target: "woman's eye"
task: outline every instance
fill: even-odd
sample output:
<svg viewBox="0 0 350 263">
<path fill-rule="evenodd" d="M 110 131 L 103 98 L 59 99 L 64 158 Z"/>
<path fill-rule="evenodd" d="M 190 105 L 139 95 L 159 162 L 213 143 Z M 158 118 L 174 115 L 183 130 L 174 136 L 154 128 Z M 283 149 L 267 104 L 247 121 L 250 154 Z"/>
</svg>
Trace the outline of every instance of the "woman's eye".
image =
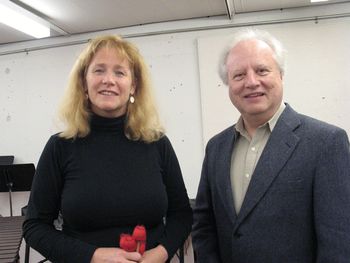
<svg viewBox="0 0 350 263">
<path fill-rule="evenodd" d="M 126 74 L 122 71 L 117 71 L 114 73 L 118 76 L 123 76 Z"/>
<path fill-rule="evenodd" d="M 103 71 L 103 69 L 95 69 L 94 72 L 97 73 L 102 73 Z"/>
</svg>

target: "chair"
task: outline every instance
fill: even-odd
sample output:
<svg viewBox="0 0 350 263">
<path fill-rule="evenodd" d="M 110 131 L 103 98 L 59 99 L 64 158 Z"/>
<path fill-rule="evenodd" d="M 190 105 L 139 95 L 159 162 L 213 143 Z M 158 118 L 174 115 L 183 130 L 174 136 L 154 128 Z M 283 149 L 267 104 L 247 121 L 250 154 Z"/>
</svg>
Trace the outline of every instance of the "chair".
<svg viewBox="0 0 350 263">
<path fill-rule="evenodd" d="M 0 165 L 0 192 L 9 192 L 10 216 L 14 218 L 13 216 L 12 197 L 12 192 L 21 191 L 31 191 L 31 186 L 35 171 L 35 166 L 31 163 L 29 164 L 20 164 L 4 165 Z M 29 261 L 29 247 L 26 243 L 25 250 L 25 262 L 28 263 Z M 25 206 L 22 210 L 22 217 L 25 210 L 26 208 Z M 17 252 L 17 258 L 19 258 L 18 251 Z M 13 157 L 12 160 L 13 162 Z"/>
</svg>

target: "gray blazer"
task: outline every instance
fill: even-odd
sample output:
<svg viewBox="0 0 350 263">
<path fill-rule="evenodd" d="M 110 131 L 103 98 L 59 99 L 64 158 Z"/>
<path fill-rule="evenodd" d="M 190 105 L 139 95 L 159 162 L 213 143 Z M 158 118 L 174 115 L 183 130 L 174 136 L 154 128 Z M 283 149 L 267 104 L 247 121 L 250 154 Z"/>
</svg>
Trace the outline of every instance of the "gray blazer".
<svg viewBox="0 0 350 263">
<path fill-rule="evenodd" d="M 232 126 L 214 137 L 208 142 L 199 185 L 194 212 L 193 243 L 198 263 L 310 263 L 350 263 L 350 160 L 349 141 L 345 131 L 336 127 L 297 113 L 288 104 L 279 119 L 267 143 L 254 172 L 239 214 L 235 212 L 230 180 L 230 160 L 235 141 L 235 133 Z"/>
</svg>

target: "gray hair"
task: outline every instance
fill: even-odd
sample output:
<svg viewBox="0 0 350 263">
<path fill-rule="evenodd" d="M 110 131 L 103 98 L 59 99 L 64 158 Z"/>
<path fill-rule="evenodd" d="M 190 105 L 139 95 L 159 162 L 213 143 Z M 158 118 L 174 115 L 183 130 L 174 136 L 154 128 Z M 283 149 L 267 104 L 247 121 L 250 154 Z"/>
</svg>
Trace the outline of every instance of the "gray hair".
<svg viewBox="0 0 350 263">
<path fill-rule="evenodd" d="M 243 29 L 234 34 L 229 44 L 223 51 L 220 58 L 219 63 L 219 74 L 224 84 L 228 85 L 227 73 L 228 75 L 226 64 L 229 53 L 238 43 L 245 40 L 249 40 L 253 39 L 262 41 L 268 45 L 272 49 L 274 53 L 274 58 L 276 61 L 280 71 L 281 75 L 283 76 L 285 69 L 285 55 L 286 51 L 283 46 L 281 42 L 269 33 L 266 31 L 255 29 L 250 28 L 248 29 Z"/>
</svg>

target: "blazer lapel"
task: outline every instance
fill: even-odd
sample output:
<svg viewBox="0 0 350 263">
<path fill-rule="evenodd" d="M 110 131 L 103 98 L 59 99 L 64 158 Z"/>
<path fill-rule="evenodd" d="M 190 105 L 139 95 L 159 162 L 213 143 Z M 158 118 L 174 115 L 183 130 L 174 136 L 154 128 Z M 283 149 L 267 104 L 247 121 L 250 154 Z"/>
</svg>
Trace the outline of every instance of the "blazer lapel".
<svg viewBox="0 0 350 263">
<path fill-rule="evenodd" d="M 233 127 L 231 133 L 228 134 L 222 142 L 218 145 L 217 162 L 216 170 L 217 174 L 216 179 L 216 184 L 219 188 L 217 190 L 220 196 L 225 207 L 229 217 L 234 224 L 236 218 L 236 214 L 234 206 L 233 199 L 231 184 L 230 174 L 231 158 L 233 147 L 236 137 Z"/>
<path fill-rule="evenodd" d="M 300 125 L 300 121 L 297 117 L 297 113 L 292 110 L 288 104 L 285 110 L 280 117 L 259 160 L 254 172 L 250 183 L 241 209 L 234 227 L 234 231 L 238 228 L 241 223 L 245 219 L 258 203 L 264 195 L 279 172 L 290 157 L 299 141 L 299 137 L 293 132 L 296 127 Z"/>
</svg>

